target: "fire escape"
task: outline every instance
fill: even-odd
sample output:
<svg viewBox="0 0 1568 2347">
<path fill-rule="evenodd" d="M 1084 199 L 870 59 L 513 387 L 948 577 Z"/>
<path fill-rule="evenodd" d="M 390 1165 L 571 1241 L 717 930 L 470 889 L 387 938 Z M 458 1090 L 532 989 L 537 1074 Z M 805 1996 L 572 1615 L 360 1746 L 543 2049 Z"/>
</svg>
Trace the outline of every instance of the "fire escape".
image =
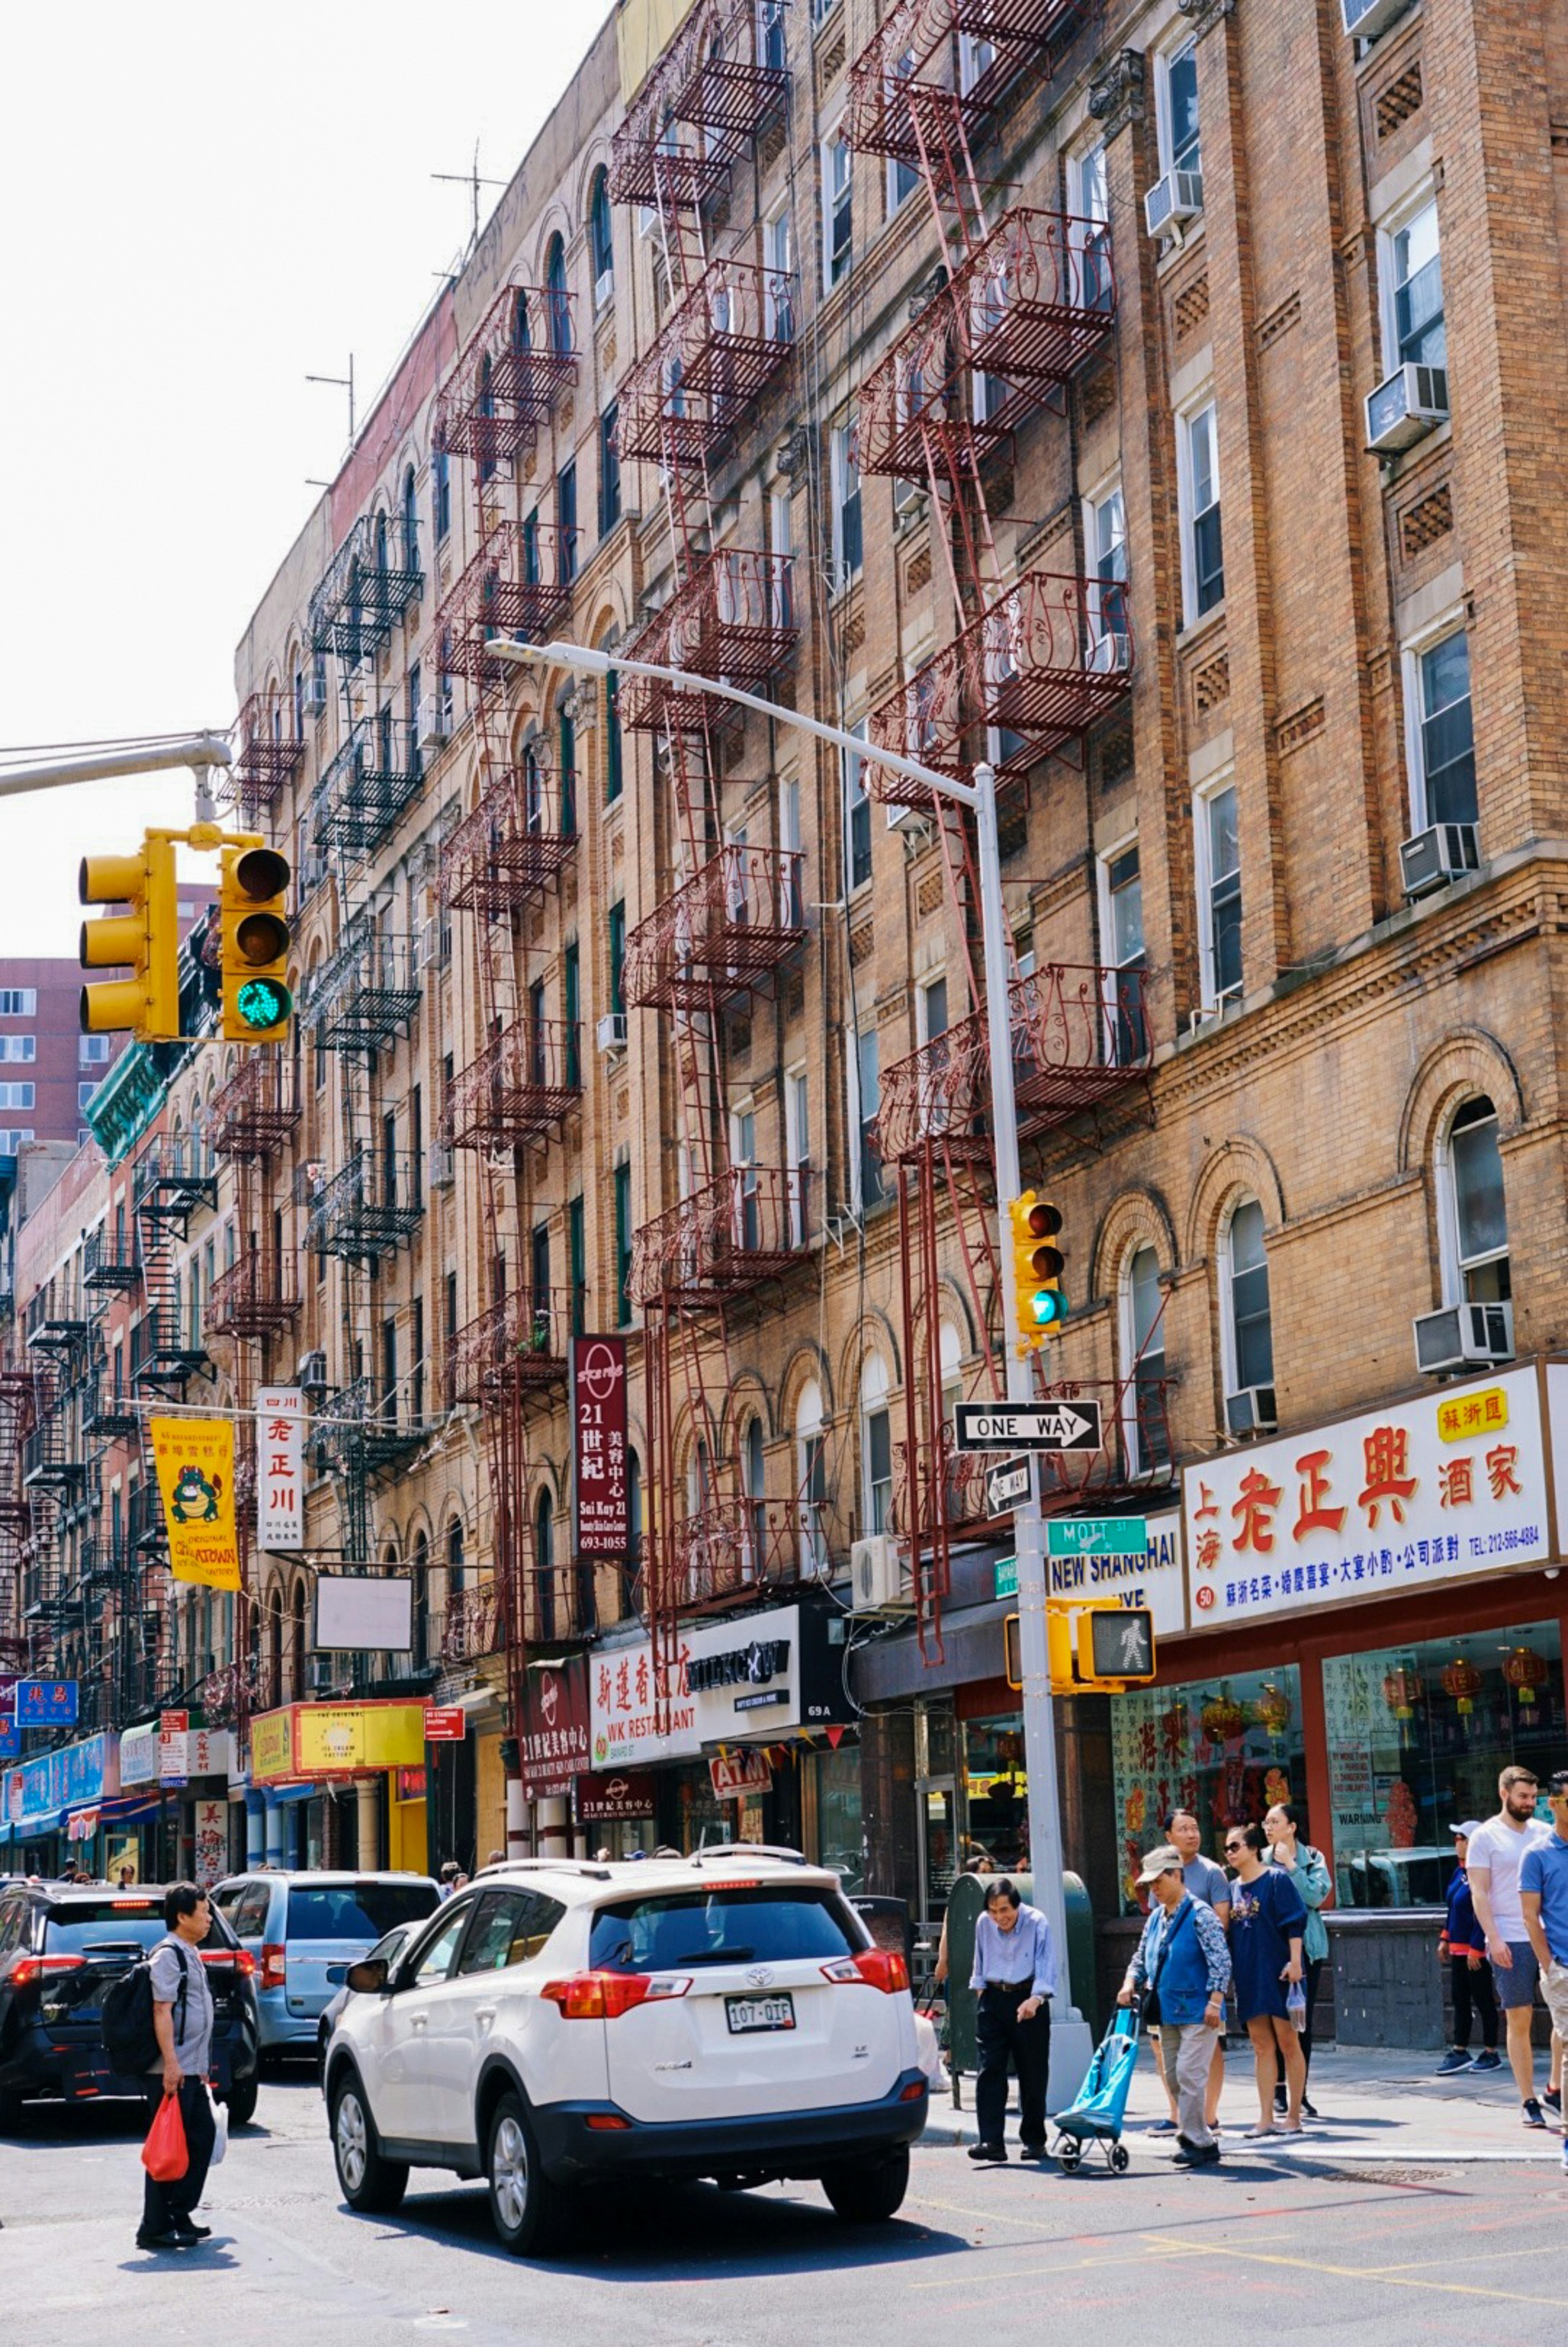
<svg viewBox="0 0 1568 2347">
<path fill-rule="evenodd" d="M 82 1403 L 81 1430 L 89 1452 L 88 1485 L 92 1512 L 78 1553 L 78 1583 L 88 1621 L 97 1628 L 99 1676 L 112 1719 L 125 1725 L 151 1702 L 162 1685 L 163 1616 L 154 1579 L 162 1561 L 138 1552 L 132 1543 L 120 1497 L 110 1490 L 142 1449 L 144 1409 L 122 1353 L 111 1364 L 105 1336 L 104 1318 L 116 1299 L 136 1296 L 143 1282 L 137 1219 L 120 1209 L 112 1227 L 107 1221 L 87 1235 L 82 1282 L 92 1317 L 87 1384 Z"/>
<path fill-rule="evenodd" d="M 570 295 L 562 288 L 507 285 L 492 301 L 436 397 L 435 442 L 468 465 L 476 551 L 442 601 L 435 621 L 443 674 L 467 680 L 478 777 L 476 803 L 444 842 L 438 887 L 444 908 L 470 915 L 472 1024 L 481 1048 L 451 1079 L 442 1110 L 442 1140 L 474 1157 L 488 1299 L 449 1339 L 444 1378 L 447 1406 L 468 1404 L 480 1412 L 492 1525 L 492 1572 L 483 1582 L 449 1594 L 442 1659 L 449 1669 L 497 1652 L 505 1657 L 510 1721 L 519 1718 L 529 1637 L 539 1626 L 528 1512 L 529 1402 L 563 1386 L 577 1301 L 524 1253 L 547 1150 L 578 1108 L 584 1089 L 578 1006 L 565 994 L 553 1009 L 527 914 L 551 889 L 577 853 L 576 774 L 536 721 L 521 717 L 511 691 L 515 674 L 487 649 L 498 639 L 543 641 L 570 615 L 579 552 L 574 531 L 544 519 L 524 472 L 558 402 L 575 386 L 579 368 Z"/>
<path fill-rule="evenodd" d="M 749 0 L 711 0 L 694 8 L 641 88 L 612 146 L 610 196 L 652 213 L 668 310 L 655 340 L 624 378 L 620 406 L 620 453 L 657 468 L 670 531 L 670 593 L 626 647 L 628 656 L 682 668 L 693 682 L 681 688 L 627 677 L 619 699 L 622 726 L 647 734 L 671 809 L 661 900 L 628 938 L 621 983 L 626 1004 L 661 1016 L 677 1104 L 678 1199 L 633 1232 L 630 1292 L 642 1314 L 649 1442 L 643 1608 L 651 1628 L 661 1702 L 668 1701 L 682 1614 L 799 1576 L 796 1511 L 747 1496 L 727 1428 L 728 1320 L 734 1304 L 806 1259 L 810 1223 L 803 1175 L 760 1164 L 727 1114 L 725 1010 L 772 986 L 805 932 L 799 853 L 728 840 L 721 805 L 722 740 L 734 732 L 733 712 L 702 690 L 703 677 L 765 689 L 793 660 L 800 622 L 788 550 L 718 543 L 712 482 L 733 439 L 790 376 L 796 323 L 795 281 L 766 268 L 749 241 L 718 252 L 708 244 L 714 207 L 740 158 L 788 101 L 784 15 Z M 689 1478 L 677 1456 L 677 1427 L 692 1450 Z"/>
<path fill-rule="evenodd" d="M 30 1534 L 23 1553 L 22 1619 L 36 1665 L 80 1678 L 85 1614 L 77 1575 L 78 1548 L 93 1503 L 82 1422 L 83 1396 L 89 1373 L 91 1323 L 87 1301 L 73 1272 L 57 1270 L 26 1308 L 24 1332 L 34 1377 L 32 1427 L 24 1442 L 22 1488 L 31 1508 Z"/>
<path fill-rule="evenodd" d="M 277 687 L 251 694 L 240 711 L 236 754 L 226 778 L 226 791 L 243 827 L 256 829 L 272 811 L 303 757 L 305 745 L 299 729 L 302 712 L 292 710 Z"/>
<path fill-rule="evenodd" d="M 1035 413 L 1065 413 L 1071 378 L 1114 331 L 1117 290 L 1106 224 L 1021 205 L 998 210 L 977 168 L 998 100 L 1023 73 L 1050 69 L 1052 41 L 1074 28 L 1077 0 L 900 0 L 852 67 L 847 137 L 854 149 L 892 159 L 921 179 L 942 258 L 930 299 L 858 389 L 859 471 L 904 481 L 926 493 L 954 617 L 951 637 L 871 714 L 868 739 L 966 781 L 983 760 L 1020 796 L 1047 760 L 1081 761 L 1084 737 L 1128 692 L 1134 657 L 1124 575 L 1003 574 L 992 528 L 989 461 Z M 983 1481 L 952 1450 L 945 1409 L 938 1298 L 943 1237 L 960 1257 L 981 1341 L 980 1384 L 992 1396 L 1003 1390 L 1000 1282 L 995 1251 L 985 1016 L 975 954 L 979 897 L 971 821 L 962 811 L 869 764 L 869 795 L 924 815 L 938 834 L 950 917 L 966 948 L 967 1015 L 884 1075 L 876 1140 L 898 1198 L 906 1400 L 895 1527 L 909 1556 L 922 1652 L 938 1657 L 954 1532 L 974 1529 L 989 1513 Z M 1026 1141 L 1147 1079 L 1149 1047 L 1140 975 L 1053 966 L 1027 977 L 1009 981 L 1020 1120 Z M 1122 1448 L 1114 1434 L 1091 1476 L 1056 1464 L 1063 1500 L 1113 1487 Z"/>
<path fill-rule="evenodd" d="M 0 1668 L 25 1672 L 30 1661 L 32 1642 L 25 1616 L 23 1583 L 32 1542 L 32 1505 L 24 1485 L 24 1453 L 33 1427 L 36 1403 L 35 1376 L 31 1368 L 7 1352 L 0 1361 Z"/>
</svg>

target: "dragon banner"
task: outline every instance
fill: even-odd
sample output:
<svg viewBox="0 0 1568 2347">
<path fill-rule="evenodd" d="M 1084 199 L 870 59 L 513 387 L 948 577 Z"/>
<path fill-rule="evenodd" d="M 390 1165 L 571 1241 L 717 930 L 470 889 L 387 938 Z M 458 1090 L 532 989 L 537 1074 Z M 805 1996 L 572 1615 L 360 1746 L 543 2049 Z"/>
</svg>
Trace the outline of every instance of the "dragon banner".
<svg viewBox="0 0 1568 2347">
<path fill-rule="evenodd" d="M 153 1418 L 149 1423 L 169 1542 L 170 1569 L 175 1579 L 235 1593 L 241 1588 L 234 1496 L 234 1440 L 232 1422 L 223 1419 Z"/>
</svg>

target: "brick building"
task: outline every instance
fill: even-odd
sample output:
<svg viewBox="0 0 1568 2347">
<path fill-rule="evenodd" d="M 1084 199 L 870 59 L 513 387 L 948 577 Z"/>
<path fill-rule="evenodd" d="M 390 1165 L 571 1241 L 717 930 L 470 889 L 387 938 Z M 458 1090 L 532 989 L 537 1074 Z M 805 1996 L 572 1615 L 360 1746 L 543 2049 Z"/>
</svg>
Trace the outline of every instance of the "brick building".
<svg viewBox="0 0 1568 2347">
<path fill-rule="evenodd" d="M 87 1137 L 86 1104 L 118 1045 L 113 1038 L 82 1036 L 77 1014 L 82 975 L 76 961 L 36 958 L 0 960 L 0 1155 L 13 1155 L 33 1140 L 77 1142 Z"/>
<path fill-rule="evenodd" d="M 1045 1479 L 1051 1507 L 1153 1517 L 1144 1570 L 1163 1637 L 1154 1691 L 1061 1706 L 1069 1848 L 1105 1919 L 1163 1802 L 1249 1810 L 1286 1786 L 1335 1859 L 1343 1910 L 1426 1899 L 1448 1817 L 1481 1804 L 1498 1756 L 1563 1737 L 1552 1381 L 1519 1373 L 1563 1344 L 1554 897 L 1562 662 L 1551 622 L 1563 306 L 1553 127 L 1568 106 L 1555 15 L 1519 5 L 1259 0 L 799 0 L 790 7 L 622 0 L 455 281 L 444 287 L 241 642 L 238 801 L 294 858 L 301 1007 L 293 1057 L 183 1075 L 180 1114 L 215 1151 L 204 1317 L 242 1413 L 261 1383 L 303 1381 L 316 1414 L 305 1552 L 256 1562 L 249 1618 L 220 1646 L 254 1702 L 432 1688 L 466 1707 L 473 1733 L 425 1780 L 433 1850 L 579 1835 L 788 1834 L 935 1918 L 966 1839 L 1014 1861 L 1028 1846 L 1018 1703 L 1001 1674 L 1007 1530 L 948 1430 L 950 1400 L 997 1392 L 1002 1362 L 972 840 L 876 768 L 877 744 L 963 774 L 982 753 L 999 767 L 1025 1173 L 1061 1205 L 1072 1318 L 1048 1372 L 1102 1402 L 1105 1448 Z M 680 1658 L 760 1636 L 758 1608 L 830 1643 L 856 1705 L 815 1731 L 794 1684 L 731 1736 L 772 1754 L 736 1804 L 713 1794 L 701 1721 L 635 1696 Z M 581 1329 L 627 1339 L 634 1539 L 619 1564 L 575 1553 L 567 1340 Z M 651 1758 L 643 1820 L 613 1822 L 518 1757 L 537 1665 L 579 1673 L 590 1749 Z M 497 634 L 641 652 L 865 733 L 864 763 L 690 692 L 502 662 Z M 310 1656 L 312 1575 L 334 1559 L 411 1578 L 416 1626 L 405 1655 Z M 270 1847 L 322 1850 L 346 1788 L 295 1784 L 250 1802 Z M 363 1855 L 418 1791 L 391 1770 L 354 1791 Z"/>
</svg>

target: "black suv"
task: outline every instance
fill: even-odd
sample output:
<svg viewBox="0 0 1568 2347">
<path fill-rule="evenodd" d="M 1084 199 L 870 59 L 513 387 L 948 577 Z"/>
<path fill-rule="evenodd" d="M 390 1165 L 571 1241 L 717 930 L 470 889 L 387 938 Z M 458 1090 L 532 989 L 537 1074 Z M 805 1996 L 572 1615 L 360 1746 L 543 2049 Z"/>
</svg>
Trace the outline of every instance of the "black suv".
<svg viewBox="0 0 1568 2347">
<path fill-rule="evenodd" d="M 128 1891 L 54 1883 L 12 1883 L 0 1889 L 0 2127 L 15 2126 L 24 2099 L 33 2096 L 76 2102 L 143 2094 L 147 2081 L 116 2075 L 100 2037 L 99 1999 L 106 1983 L 132 1964 L 164 1934 L 163 1890 L 149 1885 Z M 209 1935 L 198 1952 L 207 1970 L 215 2004 L 210 2077 L 217 2098 L 227 2103 L 231 2125 L 243 2125 L 255 2111 L 259 2065 L 253 1960 L 214 1908 Z"/>
</svg>

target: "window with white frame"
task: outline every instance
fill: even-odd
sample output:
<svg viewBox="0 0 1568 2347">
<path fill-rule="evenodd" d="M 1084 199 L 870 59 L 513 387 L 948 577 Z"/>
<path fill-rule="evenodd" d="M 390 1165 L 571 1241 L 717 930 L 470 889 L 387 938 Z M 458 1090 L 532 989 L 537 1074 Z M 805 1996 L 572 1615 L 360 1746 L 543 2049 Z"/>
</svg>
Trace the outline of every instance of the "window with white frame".
<svg viewBox="0 0 1568 2347">
<path fill-rule="evenodd" d="M 886 1532 L 890 1527 L 893 1494 L 891 1416 L 887 1402 L 888 1382 L 886 1366 L 873 1354 L 864 1364 L 860 1384 L 861 1440 L 861 1518 L 863 1533 L 867 1537 Z"/>
<path fill-rule="evenodd" d="M 37 1000 L 36 989 L 32 988 L 0 989 L 0 1017 L 32 1016 L 36 1015 Z"/>
<path fill-rule="evenodd" d="M 1239 822 L 1236 786 L 1227 779 L 1198 794 L 1194 804 L 1195 858 L 1199 922 L 1201 999 L 1204 1009 L 1241 997 L 1243 979 L 1242 938 L 1242 888 L 1239 856 Z"/>
<path fill-rule="evenodd" d="M 106 1066 L 111 1055 L 111 1038 L 105 1036 L 84 1036 L 78 1039 L 78 1067 Z"/>
<path fill-rule="evenodd" d="M 864 760 L 857 754 L 845 750 L 842 755 L 846 891 L 851 894 L 870 881 L 872 875 L 872 833 L 871 805 L 866 785 Z M 867 739 L 867 723 L 863 718 L 847 729 L 857 740 Z"/>
<path fill-rule="evenodd" d="M 823 192 L 823 248 L 825 291 L 831 292 L 848 274 L 853 254 L 853 155 L 842 125 L 824 139 L 822 150 Z"/>
<path fill-rule="evenodd" d="M 879 1105 L 879 1051 L 877 1029 L 874 1026 L 859 1031 L 852 1066 L 855 1078 L 855 1123 L 858 1140 L 856 1162 L 856 1204 L 864 1209 L 879 1203 L 884 1194 L 881 1161 L 875 1147 L 874 1131 Z"/>
<path fill-rule="evenodd" d="M 804 1066 L 786 1071 L 784 1089 L 786 1167 L 788 1171 L 791 1245 L 798 1247 L 806 1244 L 809 1206 L 809 1182 L 811 1153 L 808 1072 Z"/>
<path fill-rule="evenodd" d="M 36 1102 L 36 1085 L 31 1081 L 13 1081 L 0 1083 L 0 1110 L 32 1110 Z"/>
<path fill-rule="evenodd" d="M 1444 1303 L 1507 1301 L 1512 1296 L 1505 1195 L 1497 1114 L 1491 1099 L 1480 1095 L 1465 1102 L 1452 1116 L 1439 1149 L 1440 1248 Z"/>
<path fill-rule="evenodd" d="M 1405 651 L 1406 725 L 1413 825 L 1418 831 L 1436 823 L 1477 824 L 1479 815 L 1468 638 L 1462 624 Z"/>
<path fill-rule="evenodd" d="M 860 478 L 854 456 L 851 425 L 835 425 L 830 436 L 830 473 L 832 541 L 835 591 L 841 592 L 860 574 L 863 559 L 862 504 Z"/>
<path fill-rule="evenodd" d="M 30 1063 L 36 1060 L 36 1037 L 30 1034 L 7 1034 L 0 1037 L 0 1062 Z M 108 1038 L 83 1038 L 83 1041 L 91 1040 L 108 1042 Z"/>
<path fill-rule="evenodd" d="M 810 1379 L 804 1385 L 795 1408 L 795 1487 L 799 1521 L 799 1549 L 803 1578 L 822 1578 L 827 1566 L 825 1526 L 826 1475 L 823 1403 L 820 1387 Z"/>
<path fill-rule="evenodd" d="M 1176 170 L 1201 171 L 1202 159 L 1199 129 L 1197 47 L 1195 36 L 1175 47 L 1157 54 L 1155 61 L 1155 91 L 1161 175 Z"/>
<path fill-rule="evenodd" d="M 917 1040 L 923 1046 L 934 1041 L 947 1031 L 948 1024 L 948 981 L 945 973 L 939 973 L 921 982 L 917 990 Z"/>
<path fill-rule="evenodd" d="M 1139 843 L 1135 837 L 1102 855 L 1099 860 L 1102 937 L 1109 965 L 1106 990 L 1106 1050 L 1111 1065 L 1126 1066 L 1142 1058 L 1148 1050 L 1143 979 L 1147 965 L 1144 938 Z"/>
<path fill-rule="evenodd" d="M 1222 1249 L 1224 1365 L 1227 1395 L 1273 1385 L 1272 1319 L 1263 1210 L 1255 1197 L 1240 1200 L 1230 1215 Z"/>
<path fill-rule="evenodd" d="M 1091 665 L 1099 672 L 1114 672 L 1127 667 L 1129 640 L 1127 601 L 1128 564 L 1124 495 L 1120 481 L 1107 485 L 1087 501 L 1085 510 L 1085 542 L 1091 579 L 1089 617 Z"/>
<path fill-rule="evenodd" d="M 35 1133 L 33 1128 L 18 1129 L 0 1129 L 0 1154 L 14 1155 L 21 1146 L 35 1140 Z M 78 1132 L 78 1142 L 85 1141 L 88 1136 L 86 1130 Z"/>
<path fill-rule="evenodd" d="M 886 208 L 889 217 L 897 210 L 919 182 L 919 171 L 915 165 L 902 157 L 889 157 L 886 167 Z M 911 48 L 902 55 L 894 68 L 894 77 L 899 80 L 907 80 L 914 75 L 917 62 L 916 52 Z"/>
<path fill-rule="evenodd" d="M 792 215 L 786 206 L 769 217 L 764 226 L 764 267 L 767 273 L 764 295 L 766 333 L 775 342 L 792 342 L 794 335 L 794 242 Z"/>
<path fill-rule="evenodd" d="M 1178 487 L 1180 499 L 1184 624 L 1193 626 L 1223 600 L 1225 586 L 1216 416 L 1214 402 L 1212 397 L 1177 416 Z"/>
<path fill-rule="evenodd" d="M 1158 1256 L 1153 1245 L 1136 1247 L 1127 1260 L 1121 1286 L 1120 1307 L 1123 1393 L 1123 1443 L 1131 1472 L 1143 1474 L 1169 1464 L 1171 1453 L 1164 1399 L 1165 1359 L 1164 1329 Z"/>
<path fill-rule="evenodd" d="M 1385 368 L 1389 373 L 1407 362 L 1442 369 L 1447 365 L 1446 339 L 1438 207 L 1435 196 L 1428 192 L 1417 204 L 1379 229 L 1379 250 Z"/>
<path fill-rule="evenodd" d="M 1109 311 L 1115 298 L 1111 248 L 1107 148 L 1102 140 L 1070 158 L 1068 168 L 1070 212 L 1071 217 L 1071 245 L 1079 272 L 1078 299 L 1086 310 Z"/>
</svg>

